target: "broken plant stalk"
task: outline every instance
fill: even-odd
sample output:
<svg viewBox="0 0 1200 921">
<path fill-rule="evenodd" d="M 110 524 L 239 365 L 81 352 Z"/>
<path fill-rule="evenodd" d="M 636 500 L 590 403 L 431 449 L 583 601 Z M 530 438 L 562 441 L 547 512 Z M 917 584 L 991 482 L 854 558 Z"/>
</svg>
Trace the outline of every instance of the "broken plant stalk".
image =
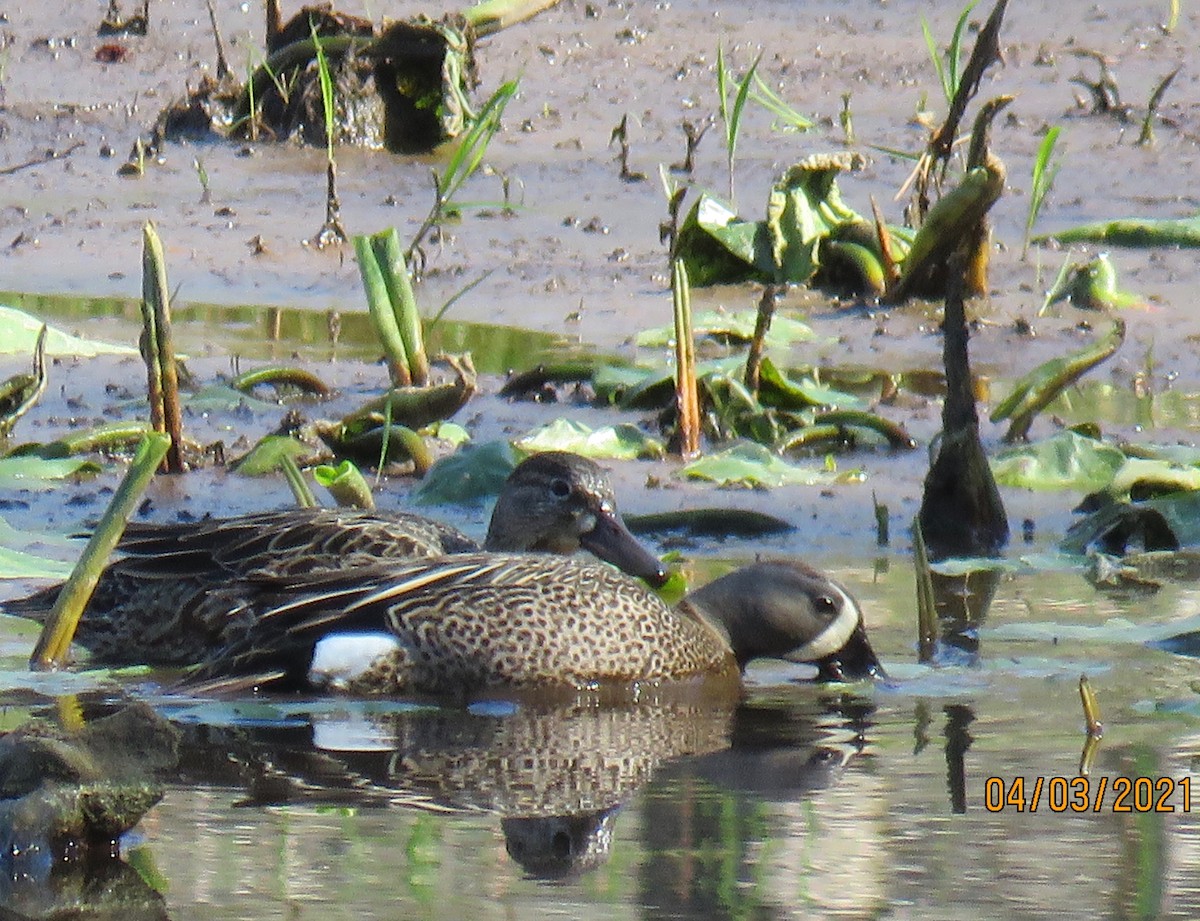
<svg viewBox="0 0 1200 921">
<path fill-rule="evenodd" d="M 57 597 L 33 651 L 29 666 L 35 670 L 55 669 L 63 665 L 79 621 L 112 552 L 124 531 L 128 519 L 170 447 L 171 439 L 166 434 L 154 433 L 146 436 L 140 445 L 133 461 L 73 570 Z"/>
<path fill-rule="evenodd" d="M 916 518 L 912 524 L 914 564 L 917 594 L 918 632 L 918 661 L 923 664 L 932 662 L 936 651 L 937 633 L 936 604 L 931 570 L 920 519 Z"/>
<path fill-rule="evenodd" d="M 778 290 L 775 285 L 767 285 L 759 302 L 755 328 L 748 350 L 744 379 L 747 389 L 757 397 L 760 384 L 761 367 L 765 344 L 765 338 L 769 331 L 775 309 Z"/>
<path fill-rule="evenodd" d="M 148 222 L 143 227 L 143 295 L 142 299 L 143 331 L 139 344 L 147 369 L 151 424 L 154 430 L 169 435 L 170 442 L 165 454 L 164 471 L 170 473 L 184 473 L 182 454 L 182 420 L 179 396 L 178 376 L 171 329 L 170 301 L 162 243 L 152 223 Z"/>
<path fill-rule="evenodd" d="M 978 414 L 971 382 L 968 342 L 969 337 L 963 297 L 965 249 L 968 241 L 950 259 L 943 325 L 946 394 L 942 414 L 942 427 L 924 484 L 919 520 L 931 559 L 997 554 L 1008 540 L 1009 530 L 1003 503 L 980 439 Z"/>
<path fill-rule="evenodd" d="M 322 486 L 329 491 L 339 506 L 357 508 L 370 511 L 375 509 L 375 503 L 369 485 L 357 467 L 348 459 L 335 466 L 329 465 L 320 465 L 314 469 L 314 478 Z"/>
<path fill-rule="evenodd" d="M 10 434 L 17 421 L 35 404 L 45 390 L 48 382 L 45 359 L 45 343 L 49 327 L 43 324 L 35 341 L 32 373 L 15 375 L 0 385 L 0 439 L 5 438 Z"/>
<path fill-rule="evenodd" d="M 1099 717 L 1099 709 L 1097 697 L 1086 675 L 1082 674 L 1079 683 L 1079 691 L 1085 719 L 1087 732 L 1080 758 L 1078 773 L 1082 776 L 1089 775 L 1103 736 L 1103 726 Z"/>
<path fill-rule="evenodd" d="M 700 452 L 700 418 L 690 300 L 690 288 L 686 269 L 682 260 L 675 260 L 673 264 L 672 283 L 676 353 L 676 401 L 678 417 L 679 448 L 682 458 L 689 459 L 698 456 Z"/>
</svg>

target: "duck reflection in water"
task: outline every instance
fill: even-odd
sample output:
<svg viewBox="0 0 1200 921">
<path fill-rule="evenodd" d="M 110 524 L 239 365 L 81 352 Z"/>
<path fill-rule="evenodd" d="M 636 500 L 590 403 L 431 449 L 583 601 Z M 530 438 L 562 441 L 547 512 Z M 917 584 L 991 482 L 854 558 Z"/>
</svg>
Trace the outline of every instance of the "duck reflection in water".
<svg viewBox="0 0 1200 921">
<path fill-rule="evenodd" d="M 702 699 L 644 699 L 635 705 L 602 706 L 583 695 L 573 705 L 499 704 L 470 711 L 404 707 L 379 701 L 292 703 L 293 710 L 275 725 L 220 727 L 195 721 L 212 718 L 216 704 L 200 701 L 173 714 L 186 731 L 179 778 L 186 784 L 229 784 L 247 790 L 247 804 L 315 803 L 360 806 L 398 806 L 443 813 L 485 811 L 498 817 L 509 856 L 531 877 L 560 880 L 590 871 L 609 859 L 620 809 L 661 773 L 666 777 L 697 776 L 744 793 L 800 798 L 808 791 L 834 784 L 848 760 L 863 748 L 868 707 L 849 716 L 841 695 L 821 693 L 787 705 L 758 706 Z"/>
</svg>

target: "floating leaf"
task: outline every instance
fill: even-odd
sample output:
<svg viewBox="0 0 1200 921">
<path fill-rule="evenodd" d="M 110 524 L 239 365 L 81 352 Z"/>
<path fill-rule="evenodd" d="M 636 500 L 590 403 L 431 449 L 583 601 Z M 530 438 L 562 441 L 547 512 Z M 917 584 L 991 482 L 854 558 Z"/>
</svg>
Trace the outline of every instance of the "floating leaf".
<svg viewBox="0 0 1200 921">
<path fill-rule="evenodd" d="M 43 325 L 42 321 L 22 311 L 10 307 L 0 306 L 0 354 L 33 354 L 38 336 Z M 46 354 L 56 356 L 91 357 L 102 354 L 138 354 L 135 348 L 79 338 L 50 326 L 46 339 Z"/>
<path fill-rule="evenodd" d="M 454 454 L 439 460 L 432 466 L 413 495 L 413 500 L 419 504 L 458 504 L 477 501 L 498 494 L 508 476 L 516 466 L 518 458 L 511 444 L 505 440 L 466 445 Z"/>
<path fill-rule="evenodd" d="M 460 424 L 449 421 L 444 421 L 433 424 L 423 431 L 440 440 L 448 443 L 456 448 L 468 443 L 471 439 L 469 432 Z"/>
<path fill-rule="evenodd" d="M 769 280 L 773 270 L 769 234 L 765 223 L 741 219 L 727 204 L 705 192 L 689 212 L 680 228 L 676 243 L 676 252 L 684 261 L 691 283 L 697 287 L 721 283 L 733 283 L 752 279 Z"/>
<path fill-rule="evenodd" d="M 712 481 L 724 486 L 773 487 L 788 485 L 822 485 L 860 481 L 865 478 L 861 471 L 834 472 L 824 466 L 802 466 L 787 462 L 762 445 L 744 442 L 721 452 L 702 457 L 684 466 L 681 471 L 685 476 Z"/>
<path fill-rule="evenodd" d="M 7 488 L 16 488 L 39 481 L 56 480 L 65 479 L 72 476 L 99 473 L 102 467 L 90 461 L 73 458 L 42 459 L 35 457 L 0 457 L 0 486 Z"/>
<path fill-rule="evenodd" d="M 753 338 L 757 317 L 757 310 L 745 310 L 731 313 L 707 312 L 693 317 L 692 325 L 694 336 L 709 336 L 745 344 Z M 764 341 L 769 346 L 784 348 L 796 343 L 813 341 L 817 336 L 811 327 L 800 321 L 781 316 L 776 316 Z M 645 330 L 637 335 L 635 341 L 639 347 L 667 347 L 674 343 L 674 325 Z"/>
<path fill-rule="evenodd" d="M 1138 500 L 1180 492 L 1200 490 L 1200 470 L 1192 466 L 1180 465 L 1167 460 L 1155 459 L 1129 458 L 1116 473 L 1107 491 L 1112 497 L 1120 499 L 1134 498 Z"/>
<path fill-rule="evenodd" d="M 824 407 L 846 409 L 862 409 L 865 404 L 863 400 L 853 395 L 818 383 L 810 377 L 798 381 L 791 378 L 778 368 L 770 358 L 763 358 L 760 370 L 760 398 L 765 404 L 794 409 L 810 407 Z"/>
<path fill-rule="evenodd" d="M 660 458 L 665 456 L 665 447 L 662 442 L 646 434 L 634 425 L 623 423 L 594 430 L 585 424 L 565 419 L 558 419 L 516 442 L 516 447 L 528 452 L 555 450 L 569 451 L 593 458 L 628 460 L 642 458 Z"/>
<path fill-rule="evenodd" d="M 1087 492 L 1103 489 L 1111 483 L 1116 473 L 1126 462 L 1126 457 L 1120 449 L 1072 431 L 1064 431 L 1040 442 L 1002 451 L 990 463 L 997 484 L 1010 487 L 1047 490 L 1056 489 L 1071 489 Z"/>
<path fill-rule="evenodd" d="M 844 204 L 835 180 L 839 171 L 860 169 L 867 161 L 861 154 L 854 152 L 812 156 L 792 167 L 773 185 L 763 222 L 740 219 L 730 206 L 708 194 L 703 194 L 685 217 L 676 242 L 676 255 L 683 260 L 691 283 L 696 287 L 755 279 L 766 281 L 808 282 L 819 268 L 818 246 L 841 226 L 862 222 L 862 218 Z"/>
<path fill-rule="evenodd" d="M 279 469 L 286 455 L 301 465 L 303 459 L 311 458 L 315 452 L 312 448 L 293 436 L 272 434 L 264 437 L 255 446 L 232 465 L 233 469 L 247 476 L 259 476 L 272 473 Z"/>
<path fill-rule="evenodd" d="M 615 403 L 624 399 L 625 394 L 647 382 L 652 376 L 657 380 L 662 380 L 664 384 L 669 383 L 671 370 L 665 367 L 649 371 L 644 368 L 606 364 L 596 369 L 592 379 L 592 386 L 598 398 L 609 403 Z"/>
<path fill-rule="evenodd" d="M 60 580 L 66 578 L 72 570 L 72 563 L 39 557 L 29 553 L 0 546 L 0 579 L 18 579 L 39 578 Z"/>
</svg>

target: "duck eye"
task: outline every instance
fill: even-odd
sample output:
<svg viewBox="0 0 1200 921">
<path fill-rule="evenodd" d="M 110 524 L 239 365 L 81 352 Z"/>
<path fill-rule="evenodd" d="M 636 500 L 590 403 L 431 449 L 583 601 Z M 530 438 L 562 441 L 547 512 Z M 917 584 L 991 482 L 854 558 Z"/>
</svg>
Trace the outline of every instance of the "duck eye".
<svg viewBox="0 0 1200 921">
<path fill-rule="evenodd" d="M 570 485 L 565 479 L 557 478 L 551 481 L 550 489 L 551 494 L 557 498 L 564 499 L 568 497 L 571 493 Z"/>
</svg>

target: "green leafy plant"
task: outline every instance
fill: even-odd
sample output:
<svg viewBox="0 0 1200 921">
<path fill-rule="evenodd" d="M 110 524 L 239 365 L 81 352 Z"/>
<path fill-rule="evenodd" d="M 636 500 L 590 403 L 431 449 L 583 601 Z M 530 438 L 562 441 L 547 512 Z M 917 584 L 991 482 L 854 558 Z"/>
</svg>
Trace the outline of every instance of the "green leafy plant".
<svg viewBox="0 0 1200 921">
<path fill-rule="evenodd" d="M 1031 185 L 1029 195 L 1029 206 L 1026 220 L 1022 254 L 1024 258 L 1028 251 L 1033 229 L 1046 196 L 1051 188 L 1061 166 L 1061 159 L 1055 156 L 1055 145 L 1061 133 L 1061 126 L 1052 126 L 1041 142 L 1033 165 Z"/>
<path fill-rule="evenodd" d="M 725 130 L 725 142 L 728 171 L 728 191 L 730 203 L 734 203 L 734 171 L 737 144 L 741 126 L 741 120 L 761 56 L 756 59 L 741 82 L 734 80 L 726 65 L 722 46 L 718 45 L 716 69 L 717 69 L 717 87 L 720 117 Z M 730 105 L 731 85 L 736 88 L 736 95 Z"/>
<path fill-rule="evenodd" d="M 500 128 L 500 120 L 507 105 L 515 95 L 519 86 L 518 81 L 506 81 L 495 91 L 472 121 L 468 130 L 464 133 L 442 172 L 434 172 L 435 202 L 406 251 L 405 258 L 410 265 L 428 233 L 453 211 L 455 197 L 464 184 L 479 168 L 492 139 Z"/>
<path fill-rule="evenodd" d="M 962 11 L 957 21 L 947 53 L 943 57 L 927 21 L 922 14 L 921 20 L 922 30 L 930 57 L 937 73 L 947 104 L 951 103 L 957 91 L 961 77 L 962 53 L 962 40 L 965 33 L 969 17 L 978 0 L 972 0 Z"/>
</svg>

